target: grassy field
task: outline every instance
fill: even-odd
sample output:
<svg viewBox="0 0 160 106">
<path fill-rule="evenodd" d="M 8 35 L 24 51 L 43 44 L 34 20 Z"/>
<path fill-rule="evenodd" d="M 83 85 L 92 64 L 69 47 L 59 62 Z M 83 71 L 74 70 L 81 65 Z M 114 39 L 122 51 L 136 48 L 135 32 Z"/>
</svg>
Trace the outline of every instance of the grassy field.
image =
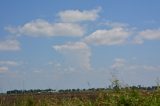
<svg viewBox="0 0 160 106">
<path fill-rule="evenodd" d="M 91 92 L 93 91 L 87 92 L 80 92 L 60 93 L 50 93 L 32 94 L 8 94 L 0 95 L 0 106 L 160 106 L 160 92 L 159 90 L 151 91 L 140 90 L 128 89 L 123 89 L 119 90 L 110 90 L 106 91 L 106 90 Z"/>
</svg>

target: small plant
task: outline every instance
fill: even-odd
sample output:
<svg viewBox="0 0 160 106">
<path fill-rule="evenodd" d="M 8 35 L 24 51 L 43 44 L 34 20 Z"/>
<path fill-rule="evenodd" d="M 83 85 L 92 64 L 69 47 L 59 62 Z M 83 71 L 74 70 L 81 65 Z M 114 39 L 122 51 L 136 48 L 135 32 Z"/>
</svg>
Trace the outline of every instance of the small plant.
<svg viewBox="0 0 160 106">
<path fill-rule="evenodd" d="M 120 83 L 118 79 L 116 79 L 112 81 L 112 86 L 113 90 L 116 90 L 114 91 L 119 92 L 121 87 Z"/>
<path fill-rule="evenodd" d="M 34 102 L 33 98 L 28 98 L 26 102 L 26 106 L 34 106 Z"/>
</svg>

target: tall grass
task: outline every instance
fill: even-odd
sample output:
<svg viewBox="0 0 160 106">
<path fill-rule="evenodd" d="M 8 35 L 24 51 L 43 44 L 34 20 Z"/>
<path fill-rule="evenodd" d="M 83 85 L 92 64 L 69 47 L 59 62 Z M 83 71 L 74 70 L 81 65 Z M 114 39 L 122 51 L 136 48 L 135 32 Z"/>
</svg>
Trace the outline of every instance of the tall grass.
<svg viewBox="0 0 160 106">
<path fill-rule="evenodd" d="M 32 94 L 14 95 L 1 95 L 0 98 L 0 106 L 160 106 L 160 90 L 150 91 L 141 90 L 133 89 L 121 89 L 117 90 L 111 90 L 105 91 L 107 90 L 95 92 L 89 92 L 69 93 L 63 93 L 43 94 Z"/>
</svg>

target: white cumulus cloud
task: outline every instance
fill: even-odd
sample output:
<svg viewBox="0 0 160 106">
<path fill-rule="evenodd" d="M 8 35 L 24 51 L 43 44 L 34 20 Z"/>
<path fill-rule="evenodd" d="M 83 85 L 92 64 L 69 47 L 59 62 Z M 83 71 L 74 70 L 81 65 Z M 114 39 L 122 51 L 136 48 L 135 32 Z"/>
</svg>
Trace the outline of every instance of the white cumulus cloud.
<svg viewBox="0 0 160 106">
<path fill-rule="evenodd" d="M 155 40 L 159 39 L 160 41 L 160 28 L 158 29 L 148 29 L 141 32 L 138 34 L 143 38 L 149 40 Z"/>
<path fill-rule="evenodd" d="M 90 60 L 91 53 L 89 48 L 85 43 L 81 42 L 78 42 L 74 43 L 69 43 L 62 45 L 56 45 L 52 47 L 57 51 L 61 53 L 66 57 L 66 61 L 68 62 L 70 66 L 78 70 L 80 69 L 81 70 L 89 70 L 91 69 Z"/>
<path fill-rule="evenodd" d="M 138 34 L 134 39 L 134 43 L 138 44 L 142 44 L 145 40 L 160 40 L 160 28 L 156 29 L 147 29 L 139 32 Z"/>
<path fill-rule="evenodd" d="M 5 41 L 0 41 L 0 51 L 15 51 L 20 50 L 20 43 L 16 40 L 3 40 Z"/>
<path fill-rule="evenodd" d="M 84 31 L 83 27 L 78 24 L 72 23 L 51 23 L 45 20 L 39 19 L 38 19 L 27 23 L 22 26 L 14 27 L 6 27 L 5 29 L 11 33 L 19 35 L 26 35 L 34 37 L 44 36 L 45 37 L 62 36 L 73 36 L 77 37 L 82 36 L 84 35 Z"/>
<path fill-rule="evenodd" d="M 86 43 L 98 45 L 117 45 L 121 44 L 126 43 L 127 39 L 131 33 L 129 33 L 131 32 L 122 27 L 115 27 L 111 29 L 97 30 L 85 38 L 84 40 Z"/>
<path fill-rule="evenodd" d="M 59 12 L 58 15 L 60 17 L 61 21 L 66 22 L 75 22 L 88 21 L 92 21 L 96 20 L 99 16 L 98 13 L 100 12 L 101 8 L 102 7 L 98 7 L 98 8 L 91 10 L 86 10 L 82 11 L 78 10 L 67 10 Z"/>
</svg>

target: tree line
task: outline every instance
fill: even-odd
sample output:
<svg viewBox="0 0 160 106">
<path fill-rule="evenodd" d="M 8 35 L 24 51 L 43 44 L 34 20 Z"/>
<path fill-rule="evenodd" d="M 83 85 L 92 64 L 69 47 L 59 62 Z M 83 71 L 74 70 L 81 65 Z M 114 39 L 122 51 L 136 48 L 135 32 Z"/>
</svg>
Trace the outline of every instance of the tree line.
<svg viewBox="0 0 160 106">
<path fill-rule="evenodd" d="M 142 87 L 141 85 L 135 86 L 125 87 L 121 87 L 118 85 L 113 85 L 115 86 L 110 86 L 107 88 L 96 88 L 82 89 L 62 89 L 58 90 L 50 89 L 37 89 L 23 90 L 12 90 L 5 92 L 8 94 L 21 94 L 26 93 L 24 94 L 29 93 L 62 93 L 77 92 L 85 92 L 98 91 L 109 90 L 113 90 L 128 89 L 133 89 L 142 90 L 146 90 L 151 91 L 156 90 L 160 87 L 156 86 L 146 87 Z"/>
</svg>

